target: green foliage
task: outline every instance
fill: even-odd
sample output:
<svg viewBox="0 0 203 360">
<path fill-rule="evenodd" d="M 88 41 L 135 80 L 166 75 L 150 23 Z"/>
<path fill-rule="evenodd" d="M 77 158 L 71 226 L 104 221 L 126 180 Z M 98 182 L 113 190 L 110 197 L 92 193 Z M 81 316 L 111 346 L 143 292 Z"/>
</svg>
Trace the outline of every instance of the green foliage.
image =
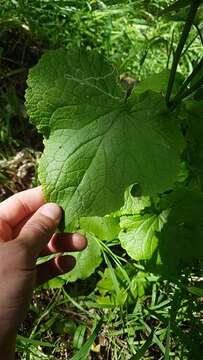
<svg viewBox="0 0 203 360">
<path fill-rule="evenodd" d="M 78 1 L 60 0 L 37 0 L 33 1 L 25 0 L 17 1 L 3 0 L 4 4 L 0 9 L 1 24 L 3 28 L 14 26 L 19 28 L 24 27 L 31 33 L 33 37 L 45 42 L 47 46 L 57 48 L 61 46 L 66 48 L 79 47 L 84 47 L 90 49 L 96 49 L 101 52 L 112 61 L 119 66 L 122 72 L 128 72 L 133 73 L 136 78 L 143 78 L 155 72 L 159 72 L 171 62 L 170 56 L 177 44 L 182 26 L 181 22 L 175 22 L 173 18 L 171 22 L 164 18 L 160 18 L 157 22 L 157 15 L 173 1 L 167 0 L 133 1 L 129 0 L 125 1 L 90 1 L 82 0 Z M 199 52 L 201 51 L 200 43 L 196 30 L 192 29 L 191 35 L 188 41 L 189 50 L 183 55 L 183 60 L 179 66 L 181 70 L 185 73 L 193 67 L 193 59 L 198 59 Z"/>
<path fill-rule="evenodd" d="M 97 284 L 97 288 L 99 292 L 99 296 L 97 296 L 97 302 L 106 306 L 120 306 L 133 305 L 136 299 L 141 299 L 145 297 L 149 287 L 149 282 L 150 278 L 149 274 L 142 271 L 137 271 L 133 266 L 127 265 L 122 270 L 126 271 L 129 277 L 128 280 L 124 278 L 121 268 L 117 267 L 113 270 L 109 268 L 105 269 L 104 273 L 99 273 L 102 277 Z M 115 284 L 115 277 L 117 282 L 117 291 Z M 156 282 L 158 278 L 154 278 L 152 281 Z"/>
</svg>

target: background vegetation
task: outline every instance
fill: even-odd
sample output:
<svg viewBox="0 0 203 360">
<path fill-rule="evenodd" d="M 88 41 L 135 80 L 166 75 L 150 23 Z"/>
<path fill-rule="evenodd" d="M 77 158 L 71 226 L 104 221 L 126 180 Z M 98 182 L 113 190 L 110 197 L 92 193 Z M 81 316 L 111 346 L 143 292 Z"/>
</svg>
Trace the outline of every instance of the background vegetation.
<svg viewBox="0 0 203 360">
<path fill-rule="evenodd" d="M 146 271 L 140 263 L 131 260 L 111 235 L 108 244 L 104 243 L 103 261 L 94 274 L 86 280 L 79 280 L 71 284 L 58 279 L 35 291 L 29 314 L 20 330 L 17 343 L 18 357 L 22 359 L 71 359 L 90 359 L 122 360 L 131 359 L 203 359 L 203 313 L 202 302 L 203 296 L 201 270 L 198 263 L 192 270 L 191 276 L 172 281 Z M 16 192 L 38 184 L 35 174 L 37 161 L 43 149 L 42 138 L 30 124 L 24 106 L 24 96 L 28 71 L 48 48 L 64 48 L 82 47 L 96 49 L 118 66 L 121 74 L 131 76 L 138 82 L 166 68 L 170 68 L 186 15 L 183 10 L 165 14 L 164 9 L 174 2 L 169 0 L 78 1 L 60 0 L 3 0 L 0 9 L 0 194 L 0 201 Z M 192 28 L 181 58 L 178 70 L 183 75 L 189 74 L 203 54 L 203 28 L 201 20 L 202 9 L 200 8 L 195 24 Z"/>
</svg>

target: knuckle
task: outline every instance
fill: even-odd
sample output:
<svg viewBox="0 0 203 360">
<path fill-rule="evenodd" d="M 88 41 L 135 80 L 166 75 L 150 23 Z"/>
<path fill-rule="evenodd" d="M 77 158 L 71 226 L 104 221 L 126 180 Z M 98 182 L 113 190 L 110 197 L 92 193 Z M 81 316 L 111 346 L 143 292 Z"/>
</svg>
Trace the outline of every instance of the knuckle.
<svg viewBox="0 0 203 360">
<path fill-rule="evenodd" d="M 3 219 L 0 216 L 0 237 L 5 240 L 10 240 L 12 237 L 12 231 L 10 226 L 7 221 Z"/>
<path fill-rule="evenodd" d="M 39 217 L 38 222 L 34 222 L 30 224 L 31 231 L 39 233 L 44 234 L 50 233 L 54 231 L 56 226 L 54 222 L 50 219 L 48 217 L 46 218 L 42 215 L 40 215 L 40 219 Z"/>
</svg>

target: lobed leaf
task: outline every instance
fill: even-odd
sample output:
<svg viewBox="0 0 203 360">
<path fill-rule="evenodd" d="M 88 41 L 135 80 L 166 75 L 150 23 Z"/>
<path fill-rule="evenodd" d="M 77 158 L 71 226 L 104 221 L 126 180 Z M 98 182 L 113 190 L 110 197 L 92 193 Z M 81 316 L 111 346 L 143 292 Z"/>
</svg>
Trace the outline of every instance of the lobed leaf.
<svg viewBox="0 0 203 360">
<path fill-rule="evenodd" d="M 183 141 L 174 115 L 167 111 L 164 100 L 161 95 L 150 91 L 142 93 L 138 96 L 132 95 L 127 102 L 117 80 L 117 74 L 115 68 L 105 62 L 102 56 L 95 53 L 78 50 L 67 51 L 63 50 L 54 50 L 46 53 L 31 71 L 28 80 L 28 89 L 26 95 L 26 105 L 30 119 L 45 136 L 45 149 L 39 165 L 39 175 L 47 201 L 57 202 L 65 210 L 65 227 L 76 218 L 84 216 L 102 216 L 120 208 L 123 203 L 124 192 L 128 186 L 135 183 L 139 184 L 143 195 L 155 194 L 172 188 L 177 176 L 180 165 L 180 155 L 183 149 Z"/>
</svg>

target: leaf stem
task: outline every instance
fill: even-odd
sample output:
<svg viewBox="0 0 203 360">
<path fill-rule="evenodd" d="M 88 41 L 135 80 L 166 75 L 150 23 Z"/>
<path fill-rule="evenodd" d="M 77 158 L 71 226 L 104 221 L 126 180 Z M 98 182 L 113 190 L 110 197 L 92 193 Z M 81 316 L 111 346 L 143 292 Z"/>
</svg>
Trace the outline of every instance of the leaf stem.
<svg viewBox="0 0 203 360">
<path fill-rule="evenodd" d="M 191 94 L 196 90 L 202 85 L 203 85 L 203 75 L 194 85 L 187 89 L 186 90 L 183 94 L 181 100 L 185 98 Z"/>
<path fill-rule="evenodd" d="M 166 103 L 168 107 L 170 104 L 170 98 L 172 91 L 176 73 L 177 68 L 181 55 L 183 49 L 187 38 L 191 28 L 197 11 L 200 4 L 200 0 L 193 0 L 186 20 L 177 48 L 175 53 L 173 62 L 171 70 L 166 94 Z"/>
<path fill-rule="evenodd" d="M 181 56 L 184 56 L 187 52 L 190 47 L 193 43 L 198 37 L 199 35 L 198 36 L 197 32 L 193 38 L 184 49 Z"/>
<path fill-rule="evenodd" d="M 201 41 L 202 46 L 203 44 L 203 37 L 201 31 L 198 26 L 199 25 L 195 24 L 194 25 L 197 31 L 199 37 Z"/>
<path fill-rule="evenodd" d="M 170 105 L 170 108 L 174 109 L 180 102 L 182 99 L 186 97 L 185 94 L 187 94 L 189 91 L 189 94 L 193 92 L 195 90 L 191 90 L 194 88 L 196 91 L 196 85 L 200 86 L 199 81 L 191 87 L 189 88 L 187 88 L 188 85 L 203 68 L 203 57 L 194 69 L 192 72 L 186 79 L 183 83 L 178 92 L 173 100 Z"/>
<path fill-rule="evenodd" d="M 173 58 L 173 48 L 174 38 L 174 34 L 175 32 L 173 27 L 173 29 L 171 39 L 170 45 L 169 48 L 169 52 L 167 62 L 167 66 L 166 66 L 168 70 L 169 66 L 171 55 L 172 55 Z"/>
</svg>

